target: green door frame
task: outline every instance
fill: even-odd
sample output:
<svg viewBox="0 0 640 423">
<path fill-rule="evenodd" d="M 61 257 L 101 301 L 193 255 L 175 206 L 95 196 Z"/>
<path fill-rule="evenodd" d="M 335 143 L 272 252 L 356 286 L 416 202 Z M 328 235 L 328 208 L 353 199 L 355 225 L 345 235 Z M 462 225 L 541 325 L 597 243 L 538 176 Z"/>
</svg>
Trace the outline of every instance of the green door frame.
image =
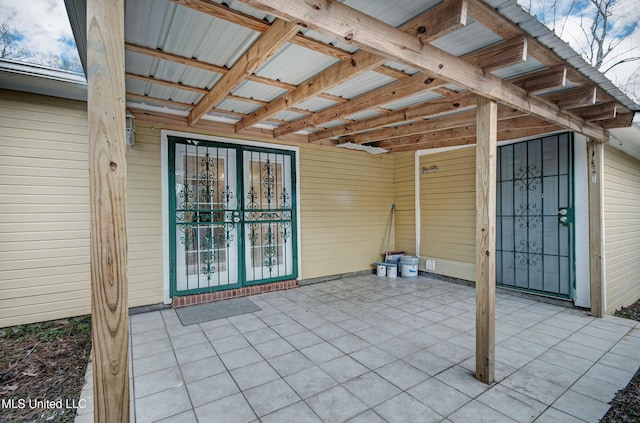
<svg viewBox="0 0 640 423">
<path fill-rule="evenodd" d="M 167 139 L 168 157 L 168 195 L 169 217 L 168 221 L 169 249 L 169 277 L 170 297 L 189 295 L 233 289 L 242 287 L 294 279 L 298 278 L 298 244 L 297 211 L 297 181 L 296 158 L 295 151 L 273 148 L 231 143 L 188 137 L 169 135 Z M 224 210 L 232 213 L 233 217 L 238 216 L 239 220 L 234 222 L 238 239 L 237 248 L 238 283 L 177 291 L 176 245 L 176 212 L 175 166 L 176 144 L 190 145 L 194 140 L 201 146 L 235 150 L 236 192 L 241 194 L 237 199 L 237 205 L 235 210 Z M 245 244 L 246 240 L 246 220 L 250 214 L 245 193 L 243 172 L 244 164 L 244 155 L 247 151 L 280 155 L 289 157 L 291 165 L 291 201 L 290 218 L 285 220 L 290 224 L 290 235 L 293 261 L 292 266 L 292 273 L 269 278 L 251 281 L 247 281 L 246 270 Z M 274 223 L 286 221 L 282 219 L 273 219 L 261 220 L 261 223 Z"/>
</svg>

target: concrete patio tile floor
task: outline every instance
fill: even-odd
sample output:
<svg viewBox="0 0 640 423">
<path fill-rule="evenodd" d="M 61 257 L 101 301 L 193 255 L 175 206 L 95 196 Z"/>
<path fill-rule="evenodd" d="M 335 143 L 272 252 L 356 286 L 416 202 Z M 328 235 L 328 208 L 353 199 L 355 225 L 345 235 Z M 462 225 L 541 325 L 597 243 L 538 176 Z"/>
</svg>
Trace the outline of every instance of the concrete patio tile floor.
<svg viewBox="0 0 640 423">
<path fill-rule="evenodd" d="M 502 293 L 496 294 L 496 383 L 488 386 L 474 379 L 475 319 L 475 289 L 420 276 L 416 280 L 390 279 L 367 275 L 302 286 L 294 290 L 275 292 L 249 297 L 262 311 L 183 327 L 172 308 L 130 317 L 131 405 L 132 422 L 431 422 L 598 422 L 618 389 L 624 388 L 640 365 L 640 323 L 613 317 L 594 319 L 587 312 Z M 91 370 L 89 366 L 82 398 L 89 400 L 89 407 L 78 412 L 76 423 L 93 421 Z"/>
</svg>

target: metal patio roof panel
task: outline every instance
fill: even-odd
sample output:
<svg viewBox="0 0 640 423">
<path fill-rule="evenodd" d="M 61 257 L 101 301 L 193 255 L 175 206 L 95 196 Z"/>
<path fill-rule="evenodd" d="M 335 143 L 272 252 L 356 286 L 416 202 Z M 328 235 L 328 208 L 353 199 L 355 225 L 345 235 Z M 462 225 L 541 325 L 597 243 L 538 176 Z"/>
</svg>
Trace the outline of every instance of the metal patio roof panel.
<svg viewBox="0 0 640 423">
<path fill-rule="evenodd" d="M 528 56 L 527 60 L 523 62 L 503 68 L 491 72 L 495 75 L 506 79 L 525 74 L 533 72 L 546 68 L 544 65 L 534 58 L 530 56 Z"/>
<path fill-rule="evenodd" d="M 396 81 L 398 80 L 374 71 L 367 71 L 331 89 L 326 91 L 327 93 L 349 99 Z"/>
<path fill-rule="evenodd" d="M 255 72 L 256 75 L 263 77 L 281 81 L 291 84 L 298 85 L 329 67 L 338 62 L 336 58 L 289 43 L 288 43 Z"/>
<path fill-rule="evenodd" d="M 203 88 L 210 88 L 216 84 L 222 77 L 222 75 L 217 73 L 211 72 L 177 63 L 160 60 L 153 75 L 155 78 L 177 82 L 187 85 Z"/>
<path fill-rule="evenodd" d="M 279 87 L 268 85 L 247 80 L 244 80 L 236 89 L 232 91 L 233 95 L 265 101 L 271 101 L 288 91 Z"/>
<path fill-rule="evenodd" d="M 306 116 L 305 114 L 299 113 L 294 111 L 284 110 L 272 116 L 273 119 L 290 122 L 293 121 L 300 119 Z"/>
<path fill-rule="evenodd" d="M 441 2 L 438 0 L 394 0 L 391 2 L 387 0 L 383 1 L 359 0 L 345 0 L 343 3 L 348 6 L 374 17 L 379 20 L 395 27 L 397 27 Z"/>
<path fill-rule="evenodd" d="M 442 95 L 431 91 L 426 91 L 395 101 L 381 105 L 384 109 L 394 110 L 430 101 L 431 100 L 442 97 Z"/>
<path fill-rule="evenodd" d="M 148 76 L 152 74 L 152 70 L 156 68 L 158 59 L 151 56 L 147 55 L 140 54 L 125 50 L 125 63 L 126 71 L 134 74 Z"/>
<path fill-rule="evenodd" d="M 216 109 L 225 110 L 246 114 L 252 113 L 260 108 L 261 106 L 256 104 L 227 98 L 228 99 L 223 99 L 220 103 L 215 106 Z"/>
<path fill-rule="evenodd" d="M 502 38 L 480 24 L 470 19 L 465 26 L 450 32 L 431 42 L 430 44 L 456 56 L 461 56 L 502 41 Z"/>
<path fill-rule="evenodd" d="M 329 107 L 337 105 L 338 103 L 334 101 L 327 99 L 319 97 L 312 97 L 308 99 L 293 106 L 296 107 L 295 108 L 314 112 L 325 109 Z"/>
<path fill-rule="evenodd" d="M 354 120 L 359 120 L 368 118 L 382 114 L 381 113 L 381 112 L 374 110 L 365 110 L 351 115 L 347 115 L 346 114 L 345 119 Z"/>
<path fill-rule="evenodd" d="M 167 21 L 171 21 L 177 5 L 167 0 L 139 0 L 135 1 L 127 1 L 125 7 L 125 39 L 130 42 L 154 48 L 162 47 L 166 35 Z"/>
<path fill-rule="evenodd" d="M 322 42 L 326 44 L 330 44 L 339 49 L 353 53 L 360 49 L 356 45 L 350 44 L 322 34 L 308 28 L 303 28 L 300 32 L 309 38 Z"/>
<path fill-rule="evenodd" d="M 213 17 L 186 7 L 178 7 L 168 25 L 166 39 L 162 45 L 163 50 L 187 57 L 193 57 L 205 62 L 212 63 L 230 68 L 260 36 L 260 33 L 227 21 Z"/>
</svg>

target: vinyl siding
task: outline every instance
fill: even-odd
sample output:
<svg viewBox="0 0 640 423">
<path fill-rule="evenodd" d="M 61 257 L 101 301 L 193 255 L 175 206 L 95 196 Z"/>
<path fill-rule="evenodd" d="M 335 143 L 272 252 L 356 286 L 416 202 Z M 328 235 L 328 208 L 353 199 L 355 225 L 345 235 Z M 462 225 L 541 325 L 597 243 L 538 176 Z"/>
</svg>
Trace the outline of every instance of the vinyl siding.
<svg viewBox="0 0 640 423">
<path fill-rule="evenodd" d="M 129 307 L 163 303 L 163 265 L 162 226 L 161 149 L 159 131 L 137 121 L 134 147 L 126 149 L 127 171 L 127 219 Z"/>
<path fill-rule="evenodd" d="M 415 152 L 407 152 L 398 154 L 394 156 L 394 202 L 396 206 L 394 222 L 395 242 L 395 250 L 402 251 L 410 255 L 415 255 L 416 242 L 415 201 Z"/>
<path fill-rule="evenodd" d="M 640 161 L 620 151 L 609 146 L 605 146 L 604 159 L 604 197 L 605 255 L 606 303 L 606 312 L 611 313 L 621 307 L 630 305 L 640 297 L 640 239 Z"/>
<path fill-rule="evenodd" d="M 89 226 L 87 118 L 86 103 L 0 90 L 0 327 L 86 314 L 90 312 Z"/>
<path fill-rule="evenodd" d="M 421 213 L 420 256 L 436 261 L 434 273 L 469 280 L 475 280 L 475 148 L 465 148 L 446 152 L 422 156 L 420 160 L 420 168 L 437 166 L 438 172 L 420 174 L 420 207 Z"/>
<path fill-rule="evenodd" d="M 307 279 L 372 269 L 372 263 L 381 260 L 386 248 L 391 207 L 394 200 L 393 156 L 373 156 L 366 153 L 316 146 L 303 146 L 300 150 L 301 236 L 302 248 L 302 278 Z M 394 248 L 393 241 L 390 248 Z"/>
</svg>

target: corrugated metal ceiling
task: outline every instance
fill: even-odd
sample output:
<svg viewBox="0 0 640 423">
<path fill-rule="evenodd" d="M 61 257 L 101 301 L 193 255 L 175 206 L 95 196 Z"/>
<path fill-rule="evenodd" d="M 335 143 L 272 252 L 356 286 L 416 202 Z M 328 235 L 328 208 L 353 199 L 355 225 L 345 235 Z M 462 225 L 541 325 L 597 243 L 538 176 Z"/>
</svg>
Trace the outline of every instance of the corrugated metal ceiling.
<svg viewBox="0 0 640 423">
<path fill-rule="evenodd" d="M 125 41 L 209 63 L 230 68 L 261 35 L 261 33 L 165 0 L 127 0 Z M 287 43 L 256 71 L 254 75 L 279 82 L 271 85 L 254 81 L 246 81 L 231 91 L 233 95 L 270 102 L 288 91 L 278 83 L 298 85 L 338 63 L 338 58 L 291 43 Z M 639 108 L 605 78 L 590 68 L 577 54 L 567 51 L 568 47 L 512 1 L 488 0 L 486 1 L 529 33 L 556 51 L 565 59 L 614 95 L 623 104 L 635 111 Z M 131 73 L 198 87 L 210 89 L 222 78 L 223 74 L 126 51 L 126 70 Z M 439 0 L 375 0 L 344 0 L 345 4 L 394 26 L 400 25 L 438 4 Z M 460 56 L 502 41 L 500 37 L 477 22 L 469 20 L 466 26 L 455 30 L 433 41 L 433 45 L 453 55 Z M 345 99 L 352 99 L 372 90 L 399 81 L 388 73 L 383 73 L 372 70 L 360 74 L 324 92 Z M 127 90 L 133 94 L 150 96 L 183 103 L 197 104 L 203 94 L 173 87 L 169 87 L 127 78 Z M 543 69 L 544 65 L 530 57 L 526 62 L 493 71 L 495 75 L 507 78 Z M 422 92 L 386 103 L 383 107 L 393 110 L 439 98 L 443 94 L 434 92 Z M 226 98 L 216 105 L 217 109 L 246 114 L 259 110 L 261 106 L 252 102 Z M 307 37 L 327 43 L 346 51 L 355 52 L 357 47 L 305 28 L 301 31 Z M 326 98 L 315 96 L 293 106 L 314 112 L 339 104 Z M 271 22 L 275 19 L 236 0 L 223 2 L 229 7 L 261 20 Z M 292 122 L 303 117 L 302 113 L 286 110 L 273 115 L 272 119 Z M 416 69 L 401 63 L 389 61 L 384 65 L 408 75 L 416 73 Z M 369 109 L 355 112 L 345 117 L 358 120 L 377 115 L 379 111 Z M 209 119 L 217 116 L 238 120 L 239 116 L 220 114 L 214 111 L 209 113 Z M 325 128 L 341 125 L 344 121 L 331 121 L 318 126 Z M 449 83 L 446 87 L 460 92 L 464 88 Z M 184 107 L 175 106 L 176 112 L 184 113 Z M 128 104 L 135 104 L 140 100 L 130 99 Z M 144 104 L 161 104 L 150 100 Z M 218 4 L 223 4 L 222 0 L 213 0 Z"/>
</svg>

